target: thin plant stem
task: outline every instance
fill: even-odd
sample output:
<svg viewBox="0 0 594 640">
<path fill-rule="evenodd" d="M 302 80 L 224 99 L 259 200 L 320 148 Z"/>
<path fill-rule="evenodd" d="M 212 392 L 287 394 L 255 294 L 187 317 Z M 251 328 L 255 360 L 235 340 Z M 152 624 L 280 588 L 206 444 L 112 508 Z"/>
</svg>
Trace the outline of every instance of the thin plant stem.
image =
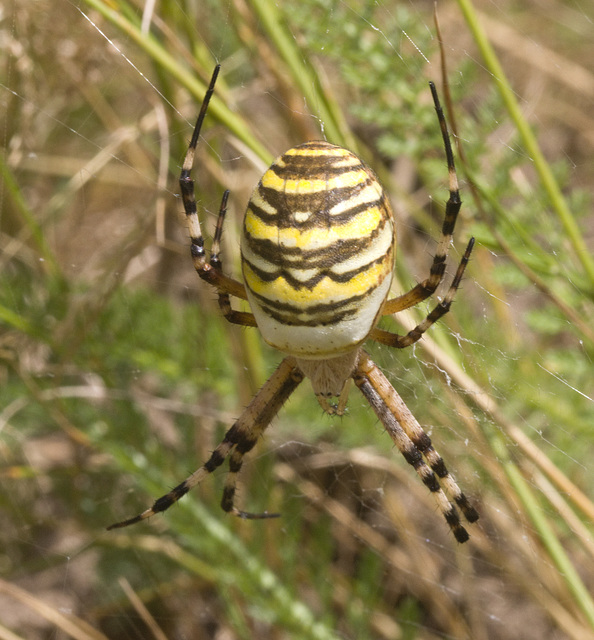
<svg viewBox="0 0 594 640">
<path fill-rule="evenodd" d="M 487 67 L 490 73 L 509 113 L 511 119 L 515 125 L 525 148 L 533 163 L 536 171 L 549 198 L 552 207 L 561 223 L 590 282 L 590 295 L 594 298 L 594 259 L 585 243 L 583 236 L 573 214 L 570 209 L 553 174 L 550 166 L 542 153 L 535 135 L 523 114 L 513 90 L 480 22 L 471 0 L 457 0 Z"/>
</svg>

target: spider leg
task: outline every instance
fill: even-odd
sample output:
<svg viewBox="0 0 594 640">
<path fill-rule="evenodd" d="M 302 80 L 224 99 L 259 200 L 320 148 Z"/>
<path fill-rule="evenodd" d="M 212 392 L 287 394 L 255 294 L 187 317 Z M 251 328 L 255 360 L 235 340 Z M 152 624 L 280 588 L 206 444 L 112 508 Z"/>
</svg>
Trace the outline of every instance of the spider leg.
<svg viewBox="0 0 594 640">
<path fill-rule="evenodd" d="M 443 299 L 428 315 L 420 324 L 403 336 L 375 327 L 370 333 L 370 338 L 384 344 L 397 348 L 405 348 L 417 342 L 429 328 L 449 311 L 454 298 L 460 284 L 471 255 L 475 240 L 471 238 L 468 244 L 449 289 Z"/>
<path fill-rule="evenodd" d="M 439 509 L 444 516 L 457 541 L 463 543 L 469 539 L 468 533 L 462 524 L 455 505 L 449 501 L 441 487 L 440 482 L 469 522 L 475 522 L 479 517 L 477 512 L 449 473 L 442 458 L 434 449 L 430 439 L 384 375 L 366 353 L 362 351 L 360 360 L 353 375 L 354 381 L 370 404 L 405 459 L 417 472 L 423 482 L 430 490 L 434 496 Z"/>
<path fill-rule="evenodd" d="M 445 265 L 457 218 L 462 204 L 460 199 L 458 181 L 449 134 L 445 118 L 434 83 L 430 82 L 430 87 L 442 135 L 447 161 L 449 181 L 449 198 L 446 204 L 444 221 L 442 226 L 441 237 L 430 270 L 430 276 L 408 292 L 386 302 L 382 311 L 383 315 L 393 314 L 413 306 L 431 296 L 440 284 L 445 272 Z"/>
<path fill-rule="evenodd" d="M 200 277 L 216 289 L 219 296 L 219 303 L 226 318 L 231 322 L 248 326 L 257 326 L 252 314 L 232 311 L 229 299 L 229 294 L 242 299 L 247 299 L 244 285 L 240 282 L 223 274 L 222 267 L 219 256 L 220 241 L 228 196 L 228 190 L 224 193 L 219 211 L 215 241 L 210 261 L 207 262 L 205 246 L 198 215 L 195 194 L 195 184 L 191 174 L 195 160 L 196 150 L 202 126 L 215 86 L 220 69 L 220 65 L 216 65 L 202 104 L 188 149 L 183 163 L 179 181 L 184 209 L 191 243 L 191 253 L 195 269 Z"/>
<path fill-rule="evenodd" d="M 244 455 L 252 449 L 273 418 L 303 379 L 303 375 L 296 365 L 294 358 L 286 357 L 253 399 L 243 413 L 227 432 L 222 441 L 216 448 L 206 463 L 171 491 L 155 501 L 151 507 L 135 517 L 110 525 L 107 530 L 125 527 L 146 519 L 159 512 L 165 511 L 220 466 L 229 456 L 229 472 L 225 483 L 221 505 L 223 510 L 243 518 L 252 518 L 273 517 L 273 514 L 252 514 L 237 509 L 234 505 L 234 500 L 237 477 L 242 465 Z"/>
<path fill-rule="evenodd" d="M 209 263 L 213 270 L 225 279 L 222 270 L 222 263 L 220 257 L 220 247 L 229 194 L 229 190 L 225 190 L 221 202 L 211 251 L 211 255 Z M 218 288 L 218 300 L 221 311 L 225 318 L 230 322 L 236 324 L 255 327 L 257 326 L 254 315 L 252 313 L 237 311 L 232 308 L 229 293 Z"/>
</svg>

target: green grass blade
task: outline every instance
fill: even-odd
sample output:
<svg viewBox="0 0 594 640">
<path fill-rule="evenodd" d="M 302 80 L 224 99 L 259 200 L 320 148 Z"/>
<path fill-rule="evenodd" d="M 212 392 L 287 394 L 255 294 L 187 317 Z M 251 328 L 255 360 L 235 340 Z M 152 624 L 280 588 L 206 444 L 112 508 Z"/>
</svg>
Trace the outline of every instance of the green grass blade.
<svg viewBox="0 0 594 640">
<path fill-rule="evenodd" d="M 60 270 L 54 255 L 47 243 L 42 229 L 23 197 L 20 189 L 7 163 L 3 154 L 0 154 L 0 178 L 6 191 L 19 215 L 24 227 L 29 231 L 30 235 L 33 239 L 43 261 L 43 265 L 48 273 L 53 276 L 59 276 Z"/>
<path fill-rule="evenodd" d="M 563 578 L 572 594 L 591 625 L 594 629 L 594 601 L 558 539 L 539 505 L 537 500 L 516 465 L 512 463 L 509 459 L 503 443 L 498 439 L 494 444 L 501 459 L 506 461 L 503 464 L 506 474 L 525 508 L 528 515 L 537 531 L 542 542 L 549 552 L 549 556 L 556 565 L 559 571 L 559 575 Z"/>
<path fill-rule="evenodd" d="M 323 89 L 318 75 L 296 45 L 294 36 L 283 25 L 281 16 L 276 4 L 270 0 L 250 0 L 252 5 L 264 29 L 290 70 L 292 78 L 305 98 L 310 108 L 316 112 L 322 124 L 325 136 L 332 142 L 356 150 L 356 142 L 350 130 L 342 118 L 342 112 L 330 100 Z"/>
<path fill-rule="evenodd" d="M 481 25 L 471 0 L 457 0 L 481 53 L 486 67 L 490 72 L 497 88 L 515 125 L 526 150 L 532 160 L 544 188 L 550 200 L 551 205 L 561 223 L 571 242 L 574 250 L 590 282 L 590 296 L 594 298 L 594 259 L 587 248 L 581 231 L 566 201 L 547 161 L 542 153 L 535 135 L 524 116 L 504 71 Z"/>
<path fill-rule="evenodd" d="M 144 50 L 146 54 L 168 73 L 174 81 L 183 86 L 200 102 L 203 98 L 206 90 L 206 84 L 196 77 L 192 70 L 183 65 L 161 46 L 159 42 L 151 34 L 143 33 L 139 23 L 133 23 L 106 3 L 99 0 L 85 0 L 86 4 L 98 11 L 115 26 L 130 37 Z M 272 160 L 272 156 L 268 151 L 251 133 L 250 127 L 244 120 L 229 109 L 222 100 L 215 95 L 211 101 L 208 112 L 219 121 L 243 142 L 259 157 L 268 165 Z M 205 70 L 208 78 L 213 70 Z M 83 13 L 87 19 L 91 19 Z"/>
</svg>

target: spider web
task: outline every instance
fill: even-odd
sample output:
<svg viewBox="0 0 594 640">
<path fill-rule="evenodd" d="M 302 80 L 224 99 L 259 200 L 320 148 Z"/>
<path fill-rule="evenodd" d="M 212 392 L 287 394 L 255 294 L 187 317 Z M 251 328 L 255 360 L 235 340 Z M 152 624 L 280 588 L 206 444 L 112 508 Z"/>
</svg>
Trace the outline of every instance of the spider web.
<svg viewBox="0 0 594 640">
<path fill-rule="evenodd" d="M 452 101 L 439 89 L 459 143 L 456 155 L 464 205 L 448 261 L 447 285 L 470 235 L 478 246 L 451 313 L 416 346 L 399 352 L 371 344 L 368 349 L 430 436 L 464 491 L 473 498 L 482 516 L 465 545 L 456 545 L 423 484 L 399 454 L 355 388 L 345 417 L 324 416 L 305 381 L 244 464 L 237 500 L 251 511 L 280 511 L 276 520 L 235 521 L 218 508 L 224 469 L 163 515 L 120 534 L 103 532 L 105 525 L 142 510 L 204 461 L 281 357 L 263 345 L 256 331 L 226 326 L 212 295 L 192 271 L 176 179 L 202 95 L 191 82 L 205 83 L 215 61 L 224 68 L 203 136 L 197 184 L 200 212 L 210 238 L 224 187 L 232 191 L 223 249 L 225 270 L 238 274 L 238 228 L 246 201 L 270 158 L 305 139 L 347 137 L 378 173 L 389 192 L 397 218 L 399 240 L 394 295 L 425 278 L 436 246 L 447 192 L 447 170 L 426 81 L 443 79 L 432 4 L 309 0 L 290 12 L 288 3 L 232 2 L 110 3 L 59 0 L 51 4 L 15 1 L 0 10 L 2 131 L 0 355 L 0 436 L 4 514 L 0 624 L 25 638 L 39 638 L 64 632 L 83 638 L 435 638 L 592 638 L 592 473 L 587 455 L 593 411 L 592 284 L 578 245 L 537 176 L 536 166 L 498 92 L 457 4 L 437 6 Z M 514 87 L 521 110 L 535 130 L 591 254 L 592 128 L 587 109 L 593 88 L 591 16 L 583 6 L 553 3 L 548 10 L 479 3 L 480 18 Z M 435 303 L 430 301 L 384 325 L 402 333 L 424 317 Z"/>
</svg>

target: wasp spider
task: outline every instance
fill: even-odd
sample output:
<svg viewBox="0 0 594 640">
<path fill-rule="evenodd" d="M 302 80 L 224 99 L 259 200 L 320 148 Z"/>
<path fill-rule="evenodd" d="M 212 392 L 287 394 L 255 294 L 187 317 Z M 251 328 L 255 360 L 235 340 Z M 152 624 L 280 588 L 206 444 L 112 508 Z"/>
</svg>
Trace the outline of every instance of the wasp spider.
<svg viewBox="0 0 594 640">
<path fill-rule="evenodd" d="M 287 355 L 203 466 L 141 514 L 113 525 L 109 529 L 134 524 L 170 507 L 229 458 L 229 467 L 222 498 L 222 509 L 242 518 L 272 517 L 269 513 L 253 514 L 239 510 L 234 503 L 237 477 L 245 454 L 251 450 L 278 411 L 303 379 L 308 377 L 324 412 L 343 414 L 350 384 L 353 379 L 408 463 L 412 465 L 431 492 L 458 542 L 466 542 L 469 537 L 459 518 L 458 507 L 470 523 L 476 521 L 479 515 L 455 482 L 429 438 L 393 387 L 360 345 L 369 338 L 393 347 L 404 348 L 414 344 L 432 324 L 448 312 L 469 260 L 474 240 L 469 242 L 446 295 L 419 325 L 403 336 L 376 327 L 380 317 L 412 307 L 433 294 L 443 278 L 448 251 L 461 203 L 447 127 L 434 85 L 430 85 L 444 142 L 449 172 L 449 193 L 441 237 L 428 278 L 403 295 L 388 300 L 395 255 L 394 219 L 386 194 L 372 171 L 353 153 L 323 141 L 308 142 L 287 151 L 264 173 L 247 206 L 240 243 L 244 285 L 223 273 L 219 252 L 228 194 L 223 196 L 209 261 L 199 222 L 191 173 L 200 132 L 220 67 L 216 68 L 205 96 L 181 172 L 180 184 L 190 237 L 193 262 L 200 277 L 215 288 L 223 315 L 230 323 L 258 327 L 265 341 Z M 231 305 L 231 295 L 248 301 L 252 313 L 235 310 Z M 329 401 L 337 396 L 336 407 Z"/>
</svg>

